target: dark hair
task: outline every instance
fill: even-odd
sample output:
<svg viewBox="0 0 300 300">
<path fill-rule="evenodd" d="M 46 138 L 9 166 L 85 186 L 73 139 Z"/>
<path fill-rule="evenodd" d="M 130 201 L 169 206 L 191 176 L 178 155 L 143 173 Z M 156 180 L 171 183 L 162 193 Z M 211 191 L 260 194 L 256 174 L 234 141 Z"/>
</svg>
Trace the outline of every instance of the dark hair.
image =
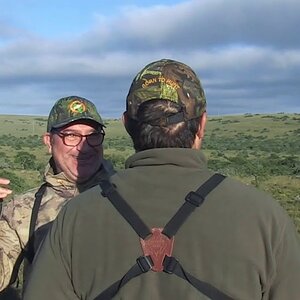
<svg viewBox="0 0 300 300">
<path fill-rule="evenodd" d="M 169 117 L 181 112 L 182 108 L 177 103 L 166 100 L 156 99 L 158 100 L 154 100 L 143 102 L 139 107 L 137 113 L 137 120 L 131 119 L 129 116 L 126 125 L 126 129 L 131 137 L 136 151 L 139 151 L 156 148 L 191 148 L 193 144 L 198 129 L 200 117 L 193 119 L 180 122 L 173 124 L 166 124 L 165 120 Z"/>
</svg>

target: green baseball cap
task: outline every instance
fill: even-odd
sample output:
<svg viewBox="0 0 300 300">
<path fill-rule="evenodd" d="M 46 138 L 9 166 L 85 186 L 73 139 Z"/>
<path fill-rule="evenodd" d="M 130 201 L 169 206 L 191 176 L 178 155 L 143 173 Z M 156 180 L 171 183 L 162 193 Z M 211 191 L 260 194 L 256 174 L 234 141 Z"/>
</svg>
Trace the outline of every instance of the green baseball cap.
<svg viewBox="0 0 300 300">
<path fill-rule="evenodd" d="M 50 112 L 48 119 L 47 128 L 47 132 L 49 132 L 53 129 L 59 128 L 77 120 L 91 120 L 104 127 L 105 127 L 101 117 L 98 112 L 94 104 L 90 101 L 84 98 L 76 96 L 65 97 L 60 99 L 55 103 Z"/>
<path fill-rule="evenodd" d="M 137 74 L 132 83 L 129 92 L 127 96 L 126 105 L 127 114 L 133 119 L 137 119 L 137 112 L 140 104 L 144 102 L 156 99 L 162 99 L 172 101 L 179 104 L 182 108 L 182 113 L 175 118 L 173 118 L 172 124 L 199 117 L 206 111 L 206 98 L 201 84 L 199 79 L 193 70 L 188 66 L 178 61 L 167 59 L 162 59 L 151 63 L 146 66 Z"/>
</svg>

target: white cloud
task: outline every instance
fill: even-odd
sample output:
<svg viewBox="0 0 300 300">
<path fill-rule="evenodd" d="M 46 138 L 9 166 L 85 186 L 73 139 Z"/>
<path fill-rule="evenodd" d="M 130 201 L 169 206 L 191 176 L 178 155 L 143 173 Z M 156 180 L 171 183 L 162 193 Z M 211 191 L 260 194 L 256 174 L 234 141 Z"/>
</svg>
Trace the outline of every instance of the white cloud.
<svg viewBox="0 0 300 300">
<path fill-rule="evenodd" d="M 197 71 L 204 85 L 213 112 L 215 106 L 228 113 L 230 109 L 243 113 L 255 109 L 275 111 L 284 111 L 286 107 L 299 112 L 299 103 L 295 100 L 300 93 L 300 41 L 297 30 L 300 25 L 298 14 L 300 10 L 300 2 L 291 0 L 263 0 L 259 2 L 251 2 L 232 0 L 194 0 L 172 5 L 157 5 L 147 8 L 132 6 L 121 9 L 118 15 L 107 16 L 94 12 L 94 25 L 90 30 L 79 34 L 74 38 L 49 38 L 35 34 L 8 24 L 7 20 L 0 30 L 0 104 L 6 104 L 1 113 L 26 112 L 33 108 L 45 114 L 57 98 L 70 94 L 78 94 L 96 101 L 103 111 L 118 117 L 124 108 L 124 100 L 131 80 L 138 70 L 151 61 L 165 57 L 179 60 L 188 64 Z"/>
</svg>

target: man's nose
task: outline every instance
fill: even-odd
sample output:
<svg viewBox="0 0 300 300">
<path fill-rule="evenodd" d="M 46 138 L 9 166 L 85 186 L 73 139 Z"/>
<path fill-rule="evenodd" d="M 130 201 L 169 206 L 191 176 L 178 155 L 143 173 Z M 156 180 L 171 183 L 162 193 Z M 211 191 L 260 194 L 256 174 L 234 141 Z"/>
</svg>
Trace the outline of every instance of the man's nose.
<svg viewBox="0 0 300 300">
<path fill-rule="evenodd" d="M 87 137 L 83 136 L 80 143 L 77 146 L 77 150 L 83 151 L 87 151 L 90 150 L 91 147 L 89 145 L 87 141 Z"/>
</svg>

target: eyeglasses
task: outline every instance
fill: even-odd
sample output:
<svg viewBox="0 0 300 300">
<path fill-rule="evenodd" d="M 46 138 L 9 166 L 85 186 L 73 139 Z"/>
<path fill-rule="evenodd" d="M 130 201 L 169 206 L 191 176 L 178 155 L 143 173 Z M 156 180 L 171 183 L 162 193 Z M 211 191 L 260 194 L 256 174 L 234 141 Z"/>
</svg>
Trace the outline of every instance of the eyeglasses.
<svg viewBox="0 0 300 300">
<path fill-rule="evenodd" d="M 100 130 L 102 131 L 97 131 L 87 135 L 83 135 L 78 133 L 72 132 L 64 132 L 54 131 L 54 133 L 55 133 L 62 138 L 63 142 L 66 146 L 72 146 L 74 147 L 80 144 L 84 136 L 89 146 L 93 147 L 100 146 L 103 142 L 105 134 L 104 130 Z"/>
</svg>

